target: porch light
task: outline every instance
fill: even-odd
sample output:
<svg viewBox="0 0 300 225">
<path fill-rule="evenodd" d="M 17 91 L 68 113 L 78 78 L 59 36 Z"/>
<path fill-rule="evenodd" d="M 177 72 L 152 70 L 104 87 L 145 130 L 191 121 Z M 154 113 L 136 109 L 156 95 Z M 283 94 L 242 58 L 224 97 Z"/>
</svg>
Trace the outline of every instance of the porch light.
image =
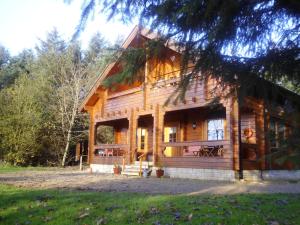
<svg viewBox="0 0 300 225">
<path fill-rule="evenodd" d="M 196 129 L 196 122 L 193 122 L 192 124 L 192 128 L 195 129 Z"/>
</svg>

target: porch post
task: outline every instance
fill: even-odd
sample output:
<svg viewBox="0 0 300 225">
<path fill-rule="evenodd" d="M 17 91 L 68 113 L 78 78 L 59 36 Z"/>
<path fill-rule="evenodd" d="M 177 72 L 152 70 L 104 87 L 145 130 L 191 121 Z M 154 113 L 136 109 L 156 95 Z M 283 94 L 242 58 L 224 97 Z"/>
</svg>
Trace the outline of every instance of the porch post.
<svg viewBox="0 0 300 225">
<path fill-rule="evenodd" d="M 164 112 L 161 105 L 157 104 L 155 108 L 154 114 L 153 125 L 153 164 L 155 165 L 160 158 L 162 157 L 162 148 L 161 146 L 162 142 L 162 138 L 164 123 Z"/>
<path fill-rule="evenodd" d="M 129 150 L 127 159 L 128 163 L 131 163 L 131 160 L 133 160 L 134 155 L 136 148 L 136 139 L 137 121 L 137 117 L 136 113 L 134 109 L 131 109 L 131 111 L 129 121 Z"/>
</svg>

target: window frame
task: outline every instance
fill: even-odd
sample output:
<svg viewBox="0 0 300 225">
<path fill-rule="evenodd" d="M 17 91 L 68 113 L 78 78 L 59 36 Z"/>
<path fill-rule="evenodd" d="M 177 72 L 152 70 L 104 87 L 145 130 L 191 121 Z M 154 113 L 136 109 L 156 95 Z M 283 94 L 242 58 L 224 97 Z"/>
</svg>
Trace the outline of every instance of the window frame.
<svg viewBox="0 0 300 225">
<path fill-rule="evenodd" d="M 225 119 L 223 118 L 215 118 L 213 119 L 208 119 L 207 122 L 207 139 L 208 141 L 212 141 L 225 140 Z M 210 125 L 209 127 L 210 122 L 212 122 L 213 121 L 221 121 L 222 127 L 223 125 L 222 129 L 218 128 L 214 129 L 215 130 L 210 129 Z M 211 132 L 213 131 L 217 132 L 212 135 L 209 133 Z M 211 140 L 211 137 L 215 137 L 217 138 L 212 138 Z M 220 132 L 221 131 L 223 132 Z"/>
<path fill-rule="evenodd" d="M 169 135 L 169 143 L 173 143 L 177 141 L 177 127 L 170 127 L 169 129 L 170 131 L 168 135 Z"/>
</svg>

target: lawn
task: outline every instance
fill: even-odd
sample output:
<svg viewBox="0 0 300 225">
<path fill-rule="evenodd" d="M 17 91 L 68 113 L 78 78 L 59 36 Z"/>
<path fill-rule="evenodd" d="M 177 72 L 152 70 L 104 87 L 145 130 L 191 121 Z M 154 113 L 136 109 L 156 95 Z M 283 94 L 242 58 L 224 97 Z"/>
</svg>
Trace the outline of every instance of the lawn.
<svg viewBox="0 0 300 225">
<path fill-rule="evenodd" d="M 154 195 L 127 193 L 72 191 L 64 190 L 35 190 L 23 189 L 5 185 L 0 185 L 0 224 L 86 224 L 156 224 L 252 224 L 268 224 L 272 225 L 283 224 L 300 224 L 300 195 L 284 194 L 245 194 L 229 196 L 205 195 L 194 196 L 180 195 Z"/>
<path fill-rule="evenodd" d="M 4 164 L 0 163 L 0 173 L 14 172 L 29 171 L 27 170 L 33 171 L 37 171 L 46 170 L 50 168 L 51 167 L 34 167 L 30 166 L 26 167 L 15 166 L 7 164 Z"/>
</svg>

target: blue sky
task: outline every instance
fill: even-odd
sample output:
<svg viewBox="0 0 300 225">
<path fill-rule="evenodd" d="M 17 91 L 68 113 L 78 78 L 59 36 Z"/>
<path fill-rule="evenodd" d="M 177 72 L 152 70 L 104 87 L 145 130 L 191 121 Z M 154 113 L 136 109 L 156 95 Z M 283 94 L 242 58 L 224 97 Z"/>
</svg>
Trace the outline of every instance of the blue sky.
<svg viewBox="0 0 300 225">
<path fill-rule="evenodd" d="M 0 0 L 0 43 L 8 49 L 12 55 L 16 55 L 24 49 L 27 48 L 33 48 L 37 44 L 39 39 L 44 39 L 49 31 L 56 27 L 65 40 L 69 40 L 74 32 L 75 28 L 79 21 L 82 3 L 85 0 L 73 0 L 71 4 L 65 4 L 63 0 Z M 105 15 L 101 15 L 100 13 L 96 13 L 92 21 L 89 22 L 87 27 L 80 37 L 83 47 L 86 47 L 88 42 L 92 35 L 98 31 L 107 39 L 113 43 L 119 35 L 127 36 L 133 28 L 135 24 L 125 25 L 116 20 L 108 22 L 107 23 Z"/>
</svg>

